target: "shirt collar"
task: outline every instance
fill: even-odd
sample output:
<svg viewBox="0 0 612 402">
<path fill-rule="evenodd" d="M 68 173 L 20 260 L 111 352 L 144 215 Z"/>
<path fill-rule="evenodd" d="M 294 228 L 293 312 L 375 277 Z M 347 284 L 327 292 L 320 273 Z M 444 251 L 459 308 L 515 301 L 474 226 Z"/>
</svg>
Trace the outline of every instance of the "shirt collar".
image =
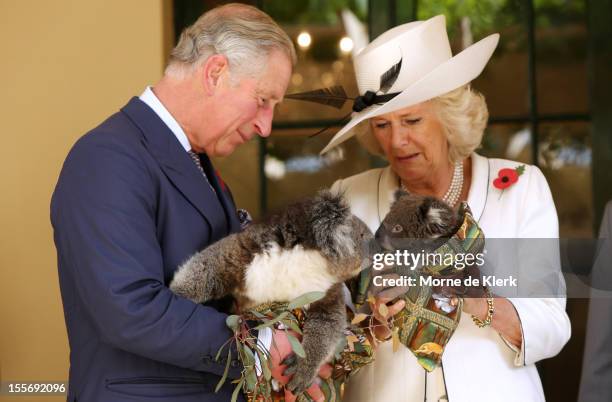
<svg viewBox="0 0 612 402">
<path fill-rule="evenodd" d="M 191 146 L 185 133 L 179 124 L 157 97 L 152 90 L 148 85 L 139 98 L 151 108 L 169 128 L 173 133 L 182 146 L 187 152 L 191 150 Z"/>
</svg>

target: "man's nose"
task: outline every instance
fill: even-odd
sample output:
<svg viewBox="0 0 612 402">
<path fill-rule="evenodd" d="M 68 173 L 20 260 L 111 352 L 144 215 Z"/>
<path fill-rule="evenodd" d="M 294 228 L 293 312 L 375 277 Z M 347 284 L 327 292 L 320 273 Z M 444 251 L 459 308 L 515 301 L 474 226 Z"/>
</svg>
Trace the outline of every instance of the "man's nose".
<svg viewBox="0 0 612 402">
<path fill-rule="evenodd" d="M 255 122 L 255 128 L 258 135 L 262 137 L 267 137 L 270 135 L 271 131 L 273 116 L 273 110 L 269 109 L 264 109 L 259 111 L 256 117 Z"/>
</svg>

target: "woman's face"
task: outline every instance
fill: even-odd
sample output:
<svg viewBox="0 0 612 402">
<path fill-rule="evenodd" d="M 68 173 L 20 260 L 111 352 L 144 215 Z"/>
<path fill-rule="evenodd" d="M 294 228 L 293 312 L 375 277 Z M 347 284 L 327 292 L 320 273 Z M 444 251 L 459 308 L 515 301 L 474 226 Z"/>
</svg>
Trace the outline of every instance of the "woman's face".
<svg viewBox="0 0 612 402">
<path fill-rule="evenodd" d="M 441 124 L 436 116 L 433 103 L 429 101 L 371 118 L 370 123 L 372 132 L 378 141 L 394 172 L 407 183 L 413 183 L 426 181 L 441 169 L 448 169 L 449 165 L 448 154 L 448 143 Z"/>
</svg>

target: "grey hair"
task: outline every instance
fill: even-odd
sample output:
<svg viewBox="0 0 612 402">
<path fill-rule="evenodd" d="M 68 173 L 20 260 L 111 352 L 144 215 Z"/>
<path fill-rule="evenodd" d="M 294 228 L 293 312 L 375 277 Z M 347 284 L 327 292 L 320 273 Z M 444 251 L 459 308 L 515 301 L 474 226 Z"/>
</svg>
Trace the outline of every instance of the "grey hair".
<svg viewBox="0 0 612 402">
<path fill-rule="evenodd" d="M 442 126 L 448 142 L 449 150 L 449 159 L 451 163 L 465 159 L 480 146 L 488 118 L 488 109 L 483 95 L 466 85 L 431 100 L 435 107 L 436 114 Z M 364 148 L 370 153 L 384 157 L 384 153 L 380 145 L 372 133 L 369 121 L 365 120 L 354 127 L 357 139 Z"/>
<path fill-rule="evenodd" d="M 267 58 L 274 49 L 286 55 L 294 66 L 296 62 L 296 54 L 292 41 L 284 31 L 266 14 L 255 7 L 236 3 L 231 3 L 211 10 L 202 15 L 194 24 L 188 27 L 182 32 L 178 43 L 171 53 L 169 63 L 165 72 L 169 75 L 181 77 L 197 68 L 211 56 L 217 54 L 224 55 L 228 60 L 230 71 L 235 72 L 241 76 L 247 75 L 256 76 L 263 70 L 266 65 Z"/>
</svg>

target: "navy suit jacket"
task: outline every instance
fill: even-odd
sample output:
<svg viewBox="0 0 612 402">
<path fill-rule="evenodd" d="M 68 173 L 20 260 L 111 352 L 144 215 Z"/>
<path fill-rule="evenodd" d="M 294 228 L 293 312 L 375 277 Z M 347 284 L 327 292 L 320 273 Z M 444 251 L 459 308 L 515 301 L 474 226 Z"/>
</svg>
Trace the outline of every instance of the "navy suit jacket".
<svg viewBox="0 0 612 402">
<path fill-rule="evenodd" d="M 154 401 L 192 402 L 229 400 L 233 389 L 230 381 L 216 394 L 214 388 L 224 370 L 226 360 L 215 361 L 214 356 L 231 335 L 225 323 L 226 314 L 210 306 L 200 305 L 175 295 L 167 287 L 177 267 L 192 254 L 241 227 L 229 191 L 219 182 L 207 157 L 201 157 L 204 168 L 216 194 L 170 130 L 148 106 L 134 97 L 124 108 L 78 140 L 67 156 L 51 201 L 51 217 L 58 257 L 59 280 L 70 347 L 69 401 Z M 230 378 L 238 376 L 242 368 L 232 352 Z"/>
</svg>

